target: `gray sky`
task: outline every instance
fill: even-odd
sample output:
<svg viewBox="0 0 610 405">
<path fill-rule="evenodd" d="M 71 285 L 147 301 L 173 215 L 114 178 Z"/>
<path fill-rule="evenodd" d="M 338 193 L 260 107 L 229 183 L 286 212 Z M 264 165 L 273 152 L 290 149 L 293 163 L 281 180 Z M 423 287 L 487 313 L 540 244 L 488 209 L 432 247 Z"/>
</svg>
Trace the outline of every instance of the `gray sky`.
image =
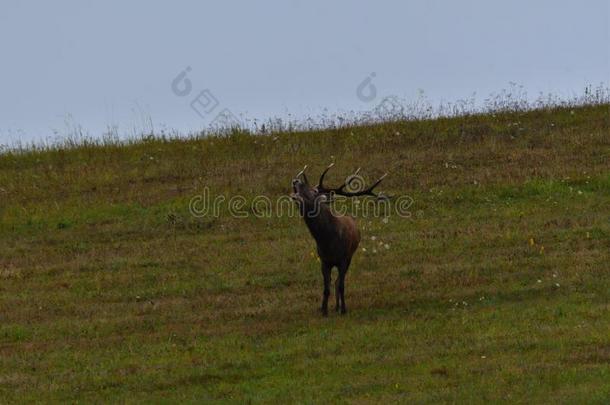
<svg viewBox="0 0 610 405">
<path fill-rule="evenodd" d="M 101 135 L 107 126 L 118 125 L 120 134 L 129 134 L 150 128 L 144 117 L 151 117 L 156 132 L 164 128 L 186 132 L 206 127 L 225 107 L 240 117 L 263 118 L 277 116 L 314 117 L 327 108 L 329 112 L 369 110 L 375 103 L 357 98 L 356 87 L 373 72 L 378 97 L 393 94 L 412 101 L 422 88 L 433 102 L 466 98 L 476 91 L 478 100 L 507 86 L 510 81 L 522 84 L 530 95 L 543 90 L 565 96 L 581 92 L 586 84 L 610 83 L 609 0 L 447 1 L 430 0 L 404 1 L 309 0 L 245 1 L 179 1 L 169 2 L 133 1 L 38 1 L 2 0 L 0 4 L 0 144 L 67 136 L 75 125 L 81 125 L 91 136 Z M 190 93 L 181 80 L 177 89 L 189 93 L 179 97 L 172 89 L 172 79 L 189 66 Z M 189 104 L 206 88 L 219 104 L 212 110 L 216 103 L 199 97 L 199 116 Z"/>
</svg>

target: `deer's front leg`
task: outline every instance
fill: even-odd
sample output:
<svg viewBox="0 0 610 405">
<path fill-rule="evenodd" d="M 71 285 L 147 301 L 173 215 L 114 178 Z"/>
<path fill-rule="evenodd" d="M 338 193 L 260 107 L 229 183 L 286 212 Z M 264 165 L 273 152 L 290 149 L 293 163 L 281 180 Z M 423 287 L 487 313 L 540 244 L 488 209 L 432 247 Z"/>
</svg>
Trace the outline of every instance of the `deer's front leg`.
<svg viewBox="0 0 610 405">
<path fill-rule="evenodd" d="M 332 266 L 325 264 L 323 261 L 321 267 L 324 283 L 323 298 L 322 302 L 321 311 L 324 316 L 328 316 L 328 299 L 330 294 L 331 272 Z"/>
</svg>

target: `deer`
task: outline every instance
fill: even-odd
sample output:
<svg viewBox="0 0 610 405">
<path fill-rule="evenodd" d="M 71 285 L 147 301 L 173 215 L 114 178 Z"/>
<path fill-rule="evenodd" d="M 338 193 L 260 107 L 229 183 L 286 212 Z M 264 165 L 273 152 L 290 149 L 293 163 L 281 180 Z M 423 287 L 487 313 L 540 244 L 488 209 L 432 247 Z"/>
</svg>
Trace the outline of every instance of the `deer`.
<svg viewBox="0 0 610 405">
<path fill-rule="evenodd" d="M 309 231 L 316 243 L 317 251 L 321 264 L 321 270 L 324 284 L 322 302 L 320 310 L 323 316 L 328 316 L 328 301 L 330 294 L 331 271 L 334 266 L 338 269 L 338 276 L 335 282 L 336 312 L 340 310 L 342 315 L 347 313 L 345 298 L 345 278 L 353 256 L 357 249 L 361 238 L 355 219 L 351 216 L 334 214 L 329 205 L 334 201 L 334 197 L 338 195 L 346 197 L 373 196 L 379 199 L 385 197 L 373 191 L 387 175 L 386 173 L 368 188 L 356 191 L 347 190 L 360 171 L 360 168 L 352 175 L 347 177 L 343 184 L 335 188 L 329 188 L 324 185 L 324 179 L 329 170 L 333 167 L 335 163 L 331 163 L 322 173 L 316 186 L 311 187 L 305 173 L 307 165 L 298 173 L 292 181 L 293 192 L 290 197 L 295 201 Z"/>
</svg>

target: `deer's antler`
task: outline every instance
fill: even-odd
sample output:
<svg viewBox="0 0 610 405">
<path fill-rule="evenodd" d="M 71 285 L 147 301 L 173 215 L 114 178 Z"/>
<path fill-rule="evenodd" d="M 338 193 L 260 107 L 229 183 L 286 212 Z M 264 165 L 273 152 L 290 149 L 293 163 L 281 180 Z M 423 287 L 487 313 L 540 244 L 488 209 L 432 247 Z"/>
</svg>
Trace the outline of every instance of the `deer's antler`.
<svg viewBox="0 0 610 405">
<path fill-rule="evenodd" d="M 334 166 L 334 163 L 331 163 L 322 173 L 319 180 L 317 188 L 321 191 L 325 191 L 326 189 L 323 185 L 323 181 L 325 176 L 330 169 L 331 168 Z"/>
<path fill-rule="evenodd" d="M 329 169 L 333 167 L 335 163 L 331 163 L 322 173 L 317 187 L 320 192 L 331 193 L 336 195 L 340 195 L 348 197 L 353 197 L 367 195 L 373 196 L 377 198 L 382 198 L 382 194 L 378 194 L 373 192 L 374 188 L 377 187 L 388 174 L 387 172 L 382 176 L 374 183 L 369 187 L 363 190 L 356 191 L 354 192 L 346 191 L 345 188 L 346 187 L 353 182 L 360 171 L 360 167 L 351 175 L 347 177 L 344 183 L 340 186 L 336 188 L 328 188 L 323 185 L 323 180 Z"/>
<path fill-rule="evenodd" d="M 294 177 L 296 178 L 300 178 L 298 177 L 302 176 L 305 183 L 308 184 L 309 184 L 307 177 L 305 174 L 305 170 L 306 170 L 308 166 L 306 164 L 303 169 Z"/>
</svg>

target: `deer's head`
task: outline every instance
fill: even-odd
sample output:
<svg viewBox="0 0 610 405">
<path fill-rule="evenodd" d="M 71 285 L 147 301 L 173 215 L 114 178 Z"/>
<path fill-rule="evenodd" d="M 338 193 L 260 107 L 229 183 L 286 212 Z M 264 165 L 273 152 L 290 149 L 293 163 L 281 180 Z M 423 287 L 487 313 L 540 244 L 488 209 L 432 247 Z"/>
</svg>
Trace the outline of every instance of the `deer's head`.
<svg viewBox="0 0 610 405">
<path fill-rule="evenodd" d="M 298 173 L 292 181 L 292 186 L 293 192 L 291 195 L 292 199 L 295 200 L 302 214 L 308 213 L 312 214 L 318 211 L 319 207 L 323 204 L 330 202 L 330 195 L 316 186 L 311 186 L 305 173 L 307 166 L 305 166 L 302 171 Z"/>
</svg>

